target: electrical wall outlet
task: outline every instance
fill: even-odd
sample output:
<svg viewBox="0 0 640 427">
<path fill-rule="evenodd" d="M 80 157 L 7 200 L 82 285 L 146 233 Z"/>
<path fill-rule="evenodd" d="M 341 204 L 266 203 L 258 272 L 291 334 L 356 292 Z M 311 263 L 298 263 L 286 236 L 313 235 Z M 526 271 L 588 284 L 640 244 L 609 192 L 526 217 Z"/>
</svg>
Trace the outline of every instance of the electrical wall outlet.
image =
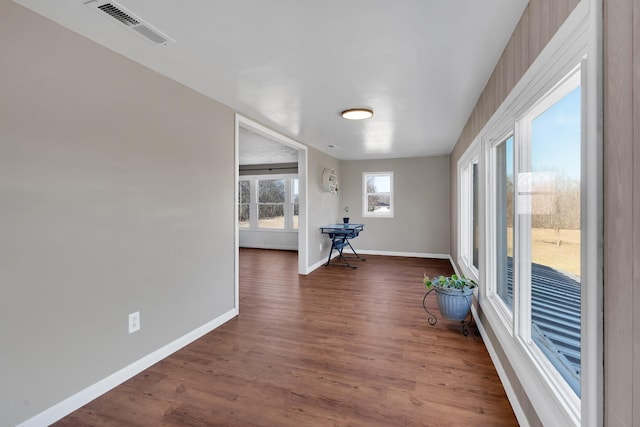
<svg viewBox="0 0 640 427">
<path fill-rule="evenodd" d="M 323 244 L 321 242 L 319 246 L 321 246 L 319 248 L 322 253 L 323 248 Z"/>
<path fill-rule="evenodd" d="M 130 334 L 131 334 L 139 330 L 140 330 L 140 313 L 139 311 L 134 313 L 129 314 L 128 319 L 129 319 L 128 324 L 129 335 Z"/>
</svg>

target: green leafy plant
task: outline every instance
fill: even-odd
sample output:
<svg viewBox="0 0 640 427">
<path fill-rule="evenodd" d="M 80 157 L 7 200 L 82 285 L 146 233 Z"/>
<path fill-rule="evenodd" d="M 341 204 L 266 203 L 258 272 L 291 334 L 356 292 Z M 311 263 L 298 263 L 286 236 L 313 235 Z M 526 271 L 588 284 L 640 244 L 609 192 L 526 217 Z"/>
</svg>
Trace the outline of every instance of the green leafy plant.
<svg viewBox="0 0 640 427">
<path fill-rule="evenodd" d="M 345 213 L 349 213 L 349 207 L 347 204 L 344 209 L 343 209 Z"/>
<path fill-rule="evenodd" d="M 460 276 L 454 274 L 450 276 L 440 276 L 429 278 L 425 272 L 423 282 L 427 288 L 427 289 L 431 289 L 433 287 L 437 287 L 445 289 L 458 289 L 464 291 L 476 288 L 477 284 L 474 280 L 470 279 Z"/>
</svg>

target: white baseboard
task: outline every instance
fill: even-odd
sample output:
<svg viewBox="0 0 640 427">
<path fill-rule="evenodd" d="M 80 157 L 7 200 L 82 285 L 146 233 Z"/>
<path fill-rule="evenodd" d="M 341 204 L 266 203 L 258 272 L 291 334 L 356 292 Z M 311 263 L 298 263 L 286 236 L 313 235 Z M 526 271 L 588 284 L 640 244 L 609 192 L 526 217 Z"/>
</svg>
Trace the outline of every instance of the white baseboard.
<svg viewBox="0 0 640 427">
<path fill-rule="evenodd" d="M 327 260 L 325 256 L 324 258 L 314 264 L 308 268 L 307 273 L 308 274 L 309 274 L 318 268 L 321 267 L 326 264 Z M 334 252 L 331 257 L 331 259 L 333 259 L 338 256 L 338 252 Z"/>
<path fill-rule="evenodd" d="M 456 264 L 451 256 L 448 257 L 448 258 L 456 275 L 458 276 L 462 276 L 459 272 L 459 271 Z"/>
<path fill-rule="evenodd" d="M 243 244 L 238 246 L 240 247 L 238 248 L 249 248 L 262 249 L 285 250 L 298 251 L 298 246 L 296 245 L 284 245 L 262 244 Z"/>
<path fill-rule="evenodd" d="M 358 254 L 367 255 L 377 255 L 388 256 L 409 257 L 428 258 L 441 259 L 445 259 L 452 260 L 449 254 L 422 253 L 410 252 L 377 251 L 373 250 L 362 250 L 358 249 L 357 252 Z M 309 274 L 318 268 L 326 264 L 326 258 L 324 258 L 308 268 L 307 274 Z M 350 248 L 345 248 L 343 253 L 353 254 Z M 338 256 L 338 252 L 334 252 L 331 258 L 332 259 Z M 453 266 L 455 271 L 455 265 L 452 263 Z"/>
<path fill-rule="evenodd" d="M 476 324 L 486 347 L 498 374 L 506 394 L 518 421 L 519 425 L 523 427 L 529 427 L 529 422 L 512 387 L 508 377 L 492 344 L 480 320 L 476 309 L 474 305 L 472 305 L 471 310 Z M 451 265 L 455 265 L 453 261 Z"/>
<path fill-rule="evenodd" d="M 49 425 L 57 421 L 131 378 L 199 338 L 237 316 L 238 312 L 237 307 L 227 312 L 198 328 L 192 331 L 107 377 L 62 401 L 18 425 L 17 427 L 39 427 Z"/>
<path fill-rule="evenodd" d="M 308 268 L 307 273 L 308 274 L 309 274 L 325 264 L 326 264 L 326 262 L 325 260 L 321 260 L 319 261 Z"/>
<path fill-rule="evenodd" d="M 430 258 L 439 259 L 446 259 L 450 260 L 451 258 L 449 254 L 428 253 L 410 252 L 383 251 L 362 249 L 356 249 L 357 254 L 372 255 L 390 256 L 405 257 Z M 350 248 L 345 248 L 344 251 L 346 253 L 353 253 Z"/>
</svg>

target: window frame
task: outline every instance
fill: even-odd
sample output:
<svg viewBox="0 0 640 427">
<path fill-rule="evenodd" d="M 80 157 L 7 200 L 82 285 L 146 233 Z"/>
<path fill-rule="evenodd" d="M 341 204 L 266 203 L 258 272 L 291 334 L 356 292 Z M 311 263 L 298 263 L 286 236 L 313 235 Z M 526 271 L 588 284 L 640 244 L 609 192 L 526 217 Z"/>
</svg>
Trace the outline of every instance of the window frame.
<svg viewBox="0 0 640 427">
<path fill-rule="evenodd" d="M 484 243 L 485 259 L 482 265 L 479 303 L 497 337 L 502 341 L 503 347 L 523 386 L 531 390 L 538 390 L 527 395 L 538 412 L 554 419 L 552 423 L 548 421 L 543 424 L 558 423 L 560 419 L 568 425 L 580 425 L 585 396 L 596 392 L 584 390 L 594 382 L 585 381 L 586 369 L 582 368 L 583 374 L 581 379 L 582 399 L 577 396 L 557 370 L 533 341 L 531 334 L 531 280 L 530 269 L 523 263 L 530 260 L 530 219 L 522 219 L 518 207 L 518 193 L 520 166 L 529 163 L 529 148 L 530 121 L 569 93 L 565 86 L 578 74 L 582 79 L 581 86 L 587 86 L 584 80 L 585 59 L 575 57 L 573 64 L 568 63 L 547 80 L 542 90 L 527 94 L 527 102 L 521 104 L 518 113 L 507 111 L 501 122 L 497 122 L 482 137 L 483 162 L 487 167 L 484 182 L 486 190 L 483 222 L 488 237 Z M 497 293 L 496 193 L 495 188 L 496 173 L 495 148 L 507 139 L 513 133 L 514 197 L 514 218 L 513 313 L 509 309 Z M 589 303 L 593 307 L 593 301 L 582 301 L 581 317 L 583 321 Z M 591 356 L 585 356 L 585 345 L 592 337 L 581 342 L 582 352 L 581 362 Z M 583 164 L 581 174 L 584 179 L 587 168 Z M 583 131 L 582 137 L 583 151 L 586 137 Z M 583 100 L 583 123 L 585 113 Z"/>
<path fill-rule="evenodd" d="M 394 218 L 395 205 L 394 204 L 394 171 L 385 171 L 383 172 L 363 172 L 362 175 L 363 179 L 362 180 L 363 185 L 362 190 L 363 197 L 362 210 L 362 217 L 379 218 Z M 368 212 L 368 196 L 374 194 L 387 194 L 385 193 L 371 193 L 367 192 L 367 179 L 370 177 L 375 177 L 378 176 L 389 176 L 390 180 L 389 205 L 389 212 Z"/>
<path fill-rule="evenodd" d="M 241 227 L 237 224 L 239 231 L 244 232 L 274 232 L 278 233 L 285 232 L 298 232 L 299 228 L 293 228 L 293 203 L 292 199 L 293 181 L 299 178 L 298 174 L 270 174 L 266 175 L 241 175 L 238 180 L 238 189 L 241 181 L 250 181 L 250 227 Z M 259 209 L 258 190 L 259 181 L 264 180 L 277 180 L 284 179 L 285 183 L 284 193 L 285 199 L 283 203 L 284 221 L 284 228 L 265 228 L 259 226 L 259 222 L 258 213 Z M 236 208 L 239 209 L 240 201 L 239 199 Z"/>
<path fill-rule="evenodd" d="M 463 155 L 458 162 L 457 172 L 458 174 L 458 231 L 458 263 L 461 267 L 464 276 L 475 280 L 479 280 L 480 272 L 473 262 L 473 230 L 474 226 L 473 221 L 473 205 L 474 201 L 473 186 L 473 166 L 478 165 L 478 177 L 481 182 L 482 173 L 480 162 L 480 145 L 478 139 L 474 141 Z M 478 266 L 481 265 L 483 254 L 483 248 L 481 243 L 484 239 L 479 234 L 478 239 Z M 482 184 L 478 181 L 478 211 L 482 200 Z M 480 233 L 483 234 L 480 218 L 479 212 L 478 223 Z"/>
<path fill-rule="evenodd" d="M 289 203 L 291 211 L 290 217 L 291 221 L 291 229 L 297 231 L 299 228 L 299 221 L 297 227 L 294 223 L 293 219 L 296 215 L 295 214 L 295 206 L 298 205 L 298 222 L 299 220 L 299 208 L 300 204 L 299 191 L 299 185 L 300 181 L 296 174 L 296 176 L 291 178 L 289 181 L 289 196 L 290 194 Z M 297 180 L 298 192 L 297 194 L 298 198 L 298 203 L 295 203 L 295 197 L 294 188 L 297 186 L 293 184 Z"/>
<path fill-rule="evenodd" d="M 497 147 L 513 137 L 513 144 L 514 190 L 513 201 L 514 205 L 512 214 L 514 218 L 512 238 L 515 242 L 516 225 L 515 196 L 515 148 L 516 142 L 514 124 L 511 120 L 506 126 L 506 130 L 502 129 L 495 133 L 497 137 L 488 139 L 486 143 L 485 156 L 487 167 L 486 191 L 487 213 L 485 223 L 488 237 L 485 244 L 487 256 L 486 261 L 486 283 L 484 297 L 485 304 L 491 304 L 493 309 L 510 335 L 513 336 L 514 313 L 519 291 L 515 285 L 515 281 L 517 265 L 514 245 L 513 286 L 513 310 L 509 308 L 498 293 L 498 284 L 497 261 L 498 247 L 497 237 L 498 227 L 497 220 L 498 216 L 497 207 L 498 196 L 496 188 L 497 176 Z"/>
<path fill-rule="evenodd" d="M 518 419 L 526 424 L 527 406 L 531 406 L 543 425 L 599 426 L 603 421 L 603 318 L 601 309 L 603 301 L 602 251 L 603 221 L 602 167 L 601 90 L 602 85 L 599 25 L 602 13 L 589 2 L 580 2 L 562 26 L 482 128 L 477 133 L 474 142 L 481 141 L 481 177 L 488 194 L 481 199 L 481 221 L 488 236 L 496 235 L 491 220 L 494 213 L 490 208 L 495 205 L 492 199 L 491 147 L 510 131 L 516 132 L 515 121 L 519 119 L 579 64 L 581 65 L 581 95 L 583 119 L 581 135 L 583 139 L 581 197 L 582 226 L 581 243 L 581 398 L 577 405 L 567 401 L 554 390 L 551 376 L 528 352 L 520 337 L 514 336 L 513 327 L 517 319 L 511 320 L 500 315 L 495 300 L 488 291 L 495 278 L 490 269 L 495 248 L 491 246 L 492 238 L 485 238 L 480 259 L 479 308 L 472 307 L 475 316 L 482 312 L 479 327 Z M 505 356 L 500 358 L 494 347 Z M 518 143 L 514 140 L 514 152 Z M 503 368 L 506 359 L 509 366 Z M 487 336 L 486 328 L 492 332 Z M 460 221 L 460 209 L 457 216 Z"/>
<path fill-rule="evenodd" d="M 252 181 L 247 179 L 240 178 L 238 181 L 238 202 L 237 206 L 238 210 L 238 228 L 241 230 L 245 230 L 250 229 L 252 221 L 251 220 L 251 215 L 252 211 L 251 206 L 252 203 L 251 198 L 252 193 L 251 188 Z M 244 227 L 240 226 L 240 205 L 247 205 L 249 209 L 249 217 L 248 226 Z M 249 201 L 246 203 L 242 203 L 242 198 L 240 194 L 242 190 L 242 182 L 248 182 Z"/>
<path fill-rule="evenodd" d="M 532 335 L 532 284 L 531 269 L 532 247 L 531 249 L 532 233 L 531 216 L 528 210 L 522 211 L 520 201 L 516 201 L 515 206 L 514 242 L 514 260 L 514 289 L 518 290 L 517 295 L 514 299 L 514 312 L 516 312 L 514 326 L 514 334 L 529 356 L 547 375 L 546 379 L 556 393 L 574 410 L 579 410 L 580 400 L 557 370 L 534 341 Z M 530 174 L 531 152 L 531 129 L 533 121 L 578 87 L 581 87 L 581 66 L 578 66 L 546 93 L 523 115 L 516 122 L 516 138 L 518 142 L 514 144 L 514 178 L 515 196 L 517 200 L 521 187 L 520 178 L 523 173 Z M 585 136 L 581 135 L 581 151 L 584 151 Z M 584 121 L 584 112 L 581 105 L 581 121 Z M 584 196 L 581 188 L 581 201 Z M 585 178 L 581 172 L 581 181 Z M 581 224 L 581 235 L 584 231 Z"/>
<path fill-rule="evenodd" d="M 287 231 L 289 228 L 289 216 L 287 211 L 288 207 L 288 194 L 290 180 L 278 175 L 265 175 L 256 177 L 256 199 L 255 204 L 257 215 L 257 229 L 260 231 Z M 263 181 L 282 181 L 284 185 L 282 193 L 283 198 L 283 202 L 264 202 L 260 200 L 260 183 Z M 261 227 L 260 208 L 262 206 L 278 206 L 282 204 L 283 224 L 282 228 L 268 227 Z"/>
</svg>

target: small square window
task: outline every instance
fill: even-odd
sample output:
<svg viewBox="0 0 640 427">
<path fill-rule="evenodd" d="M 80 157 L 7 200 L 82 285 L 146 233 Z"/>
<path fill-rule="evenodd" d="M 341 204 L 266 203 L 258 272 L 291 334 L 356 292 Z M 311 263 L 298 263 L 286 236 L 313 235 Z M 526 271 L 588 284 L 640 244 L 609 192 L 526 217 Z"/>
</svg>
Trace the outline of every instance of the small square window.
<svg viewBox="0 0 640 427">
<path fill-rule="evenodd" d="M 393 190 L 393 172 L 363 172 L 363 217 L 381 217 L 392 218 L 394 215 Z"/>
</svg>

